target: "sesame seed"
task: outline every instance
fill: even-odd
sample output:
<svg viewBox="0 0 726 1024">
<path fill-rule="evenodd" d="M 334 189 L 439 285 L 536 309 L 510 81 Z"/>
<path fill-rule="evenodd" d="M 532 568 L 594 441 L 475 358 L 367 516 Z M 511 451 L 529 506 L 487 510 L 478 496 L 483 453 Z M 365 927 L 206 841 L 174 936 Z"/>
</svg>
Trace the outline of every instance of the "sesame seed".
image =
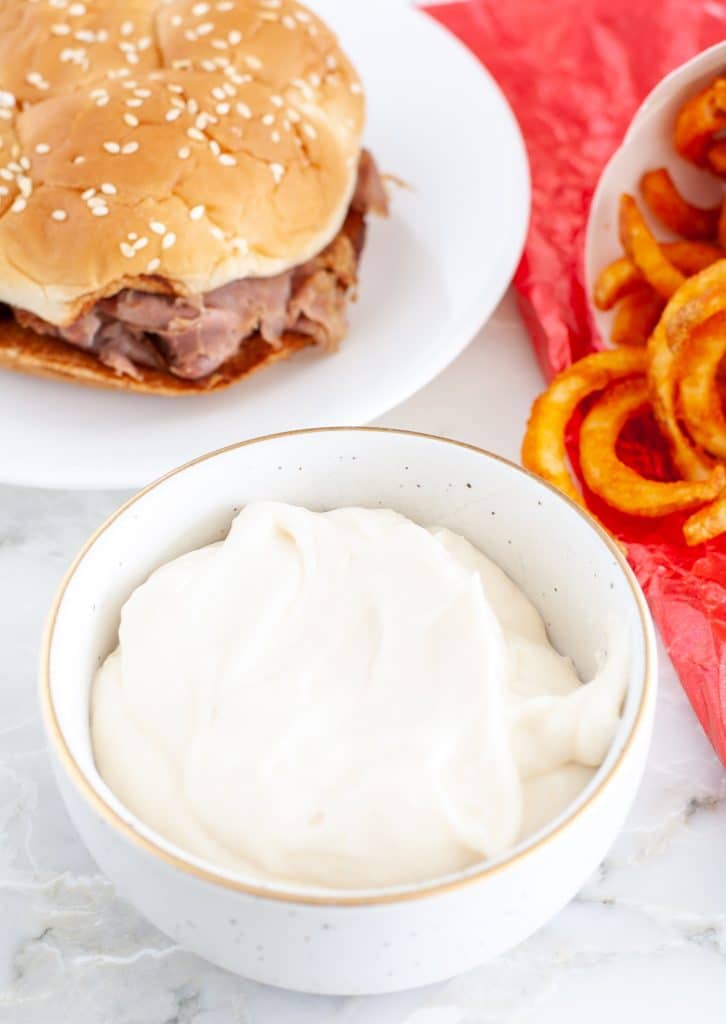
<svg viewBox="0 0 726 1024">
<path fill-rule="evenodd" d="M 294 109 L 290 107 L 287 112 L 288 119 L 294 124 L 299 123 L 301 119 L 301 115 Z"/>
<path fill-rule="evenodd" d="M 101 192 L 107 195 L 116 195 L 118 190 L 117 190 L 116 186 L 110 183 L 103 183 L 101 186 Z"/>
<path fill-rule="evenodd" d="M 229 98 L 236 96 L 237 92 L 233 85 L 229 82 L 225 82 L 222 87 L 226 96 L 231 97 Z"/>
<path fill-rule="evenodd" d="M 247 55 L 243 58 L 248 67 L 254 70 L 258 70 L 262 69 L 263 65 L 262 61 L 257 57 L 253 55 Z"/>
<path fill-rule="evenodd" d="M 297 23 L 294 18 L 289 15 L 285 15 L 281 18 L 281 22 L 284 27 L 290 30 L 295 30 L 297 27 Z"/>
<path fill-rule="evenodd" d="M 177 154 L 180 159 L 185 160 L 189 158 L 191 154 L 191 150 L 188 146 L 184 146 L 178 150 Z"/>
<path fill-rule="evenodd" d="M 246 103 L 242 102 L 238 102 L 236 105 L 236 109 L 237 113 L 244 118 L 248 119 L 252 118 L 252 112 L 250 108 Z"/>
<path fill-rule="evenodd" d="M 303 126 L 303 130 L 308 137 L 312 139 L 317 139 L 318 134 L 315 128 L 311 124 L 307 123 Z"/>
<path fill-rule="evenodd" d="M 177 120 L 181 115 L 182 111 L 178 108 L 171 108 L 166 114 L 164 119 L 168 122 L 173 122 Z"/>
<path fill-rule="evenodd" d="M 276 107 L 280 108 L 284 106 L 284 101 L 282 97 L 278 95 L 272 95 L 270 98 L 270 102 Z"/>
<path fill-rule="evenodd" d="M 109 210 L 108 206 L 99 203 L 90 207 L 91 213 L 95 216 L 106 216 L 109 214 Z"/>
<path fill-rule="evenodd" d="M 87 201 L 91 199 L 95 196 L 96 192 L 95 188 L 89 188 L 81 194 L 81 198 L 83 201 Z"/>
<path fill-rule="evenodd" d="M 187 101 L 186 108 L 191 116 L 195 116 L 199 110 L 199 106 L 197 101 L 193 97 Z"/>
<path fill-rule="evenodd" d="M 216 225 L 212 225 L 210 229 L 212 236 L 218 240 L 223 241 L 224 239 L 224 233 L 221 228 Z"/>
<path fill-rule="evenodd" d="M 121 149 L 121 153 L 124 155 L 130 155 L 135 153 L 140 149 L 139 143 L 135 141 L 132 141 L 125 144 Z"/>
<path fill-rule="evenodd" d="M 263 116 L 261 120 L 263 125 L 268 126 L 272 126 L 275 122 L 275 118 L 273 114 L 268 114 Z"/>
<path fill-rule="evenodd" d="M 17 177 L 16 182 L 21 194 L 24 198 L 28 198 L 32 194 L 33 188 L 32 180 L 22 175 Z"/>
<path fill-rule="evenodd" d="M 52 35 L 59 36 L 63 36 L 68 35 L 72 32 L 70 26 L 64 23 L 58 23 L 51 26 L 50 31 Z"/>
<path fill-rule="evenodd" d="M 167 86 L 168 91 L 177 94 L 183 94 L 185 88 L 181 85 L 176 83 L 168 83 Z"/>
<path fill-rule="evenodd" d="M 235 158 L 230 154 L 224 154 L 224 153 L 219 156 L 219 163 L 224 166 L 236 166 L 237 162 Z"/>
<path fill-rule="evenodd" d="M 122 254 L 125 258 L 130 259 L 134 258 L 136 252 L 132 245 L 126 242 L 121 242 L 119 247 Z"/>
<path fill-rule="evenodd" d="M 7 186 L 0 186 L 0 196 L 8 196 L 9 194 L 9 190 Z"/>
<path fill-rule="evenodd" d="M 230 45 L 232 46 L 236 46 L 240 44 L 243 38 L 242 32 L 238 30 L 231 30 L 228 34 L 227 38 Z"/>
<path fill-rule="evenodd" d="M 127 234 L 127 238 L 131 241 L 135 241 L 139 237 L 137 233 L 135 232 L 130 232 Z"/>
<path fill-rule="evenodd" d="M 205 22 L 197 27 L 197 36 L 202 37 L 209 34 L 214 31 L 214 24 L 210 22 Z"/>
<path fill-rule="evenodd" d="M 132 34 L 134 30 L 134 25 L 132 21 L 124 21 L 120 27 L 120 32 L 122 36 L 128 36 Z"/>
<path fill-rule="evenodd" d="M 192 14 L 196 17 L 202 17 L 207 14 L 208 14 L 211 8 L 209 3 L 204 2 L 200 2 L 195 4 L 192 8 Z"/>
<path fill-rule="evenodd" d="M 85 163 L 86 159 L 85 155 L 80 154 L 75 156 L 72 161 L 74 165 L 79 165 Z"/>
<path fill-rule="evenodd" d="M 11 108 L 16 106 L 16 100 L 14 95 L 8 91 L 0 90 L 0 107 Z"/>
<path fill-rule="evenodd" d="M 100 95 L 95 101 L 95 105 L 98 107 L 103 107 L 109 104 L 110 97 L 107 95 Z"/>
<path fill-rule="evenodd" d="M 271 133 L 271 139 L 274 144 L 279 144 L 281 141 L 281 136 L 279 131 L 276 130 Z"/>
<path fill-rule="evenodd" d="M 206 209 L 204 205 L 197 205 L 190 209 L 189 214 L 190 219 L 194 221 L 198 221 L 205 215 Z"/>
<path fill-rule="evenodd" d="M 139 58 L 137 52 L 129 52 L 126 57 L 127 63 L 134 65 L 139 63 Z"/>
<path fill-rule="evenodd" d="M 171 17 L 171 25 L 176 28 L 180 27 L 183 21 L 182 15 L 176 14 Z"/>
<path fill-rule="evenodd" d="M 177 240 L 176 235 L 172 232 L 168 232 L 164 237 L 161 244 L 163 250 L 167 250 L 174 246 Z"/>
<path fill-rule="evenodd" d="M 222 1 L 216 4 L 216 9 L 221 12 L 228 12 L 234 9 L 234 3 L 229 0 L 220 0 Z"/>
<path fill-rule="evenodd" d="M 310 16 L 306 11 L 298 10 L 295 15 L 298 20 L 302 23 L 308 23 L 312 20 Z"/>
<path fill-rule="evenodd" d="M 123 119 L 126 124 L 132 127 L 138 127 L 140 123 L 138 117 L 130 113 L 126 113 L 123 115 Z"/>
<path fill-rule="evenodd" d="M 121 147 L 119 143 L 111 141 L 103 142 L 103 147 L 108 153 L 113 154 L 119 154 L 121 151 Z"/>
<path fill-rule="evenodd" d="M 55 209 L 51 214 L 52 219 L 58 222 L 62 222 L 66 220 L 68 215 L 66 211 L 62 209 Z"/>
<path fill-rule="evenodd" d="M 78 17 L 82 16 L 86 14 L 86 8 L 84 4 L 79 2 L 71 4 L 68 8 L 68 14 L 71 16 Z"/>
<path fill-rule="evenodd" d="M 223 100 L 226 98 L 226 94 L 223 88 L 220 86 L 212 89 L 210 94 L 214 98 L 218 100 Z"/>
<path fill-rule="evenodd" d="M 137 88 L 134 82 L 134 92 L 135 96 L 143 99 L 147 99 L 151 97 L 152 93 L 150 89 L 144 88 Z"/>
<path fill-rule="evenodd" d="M 5 120 L 12 120 L 12 111 L 6 108 L 0 107 L 0 119 Z"/>
<path fill-rule="evenodd" d="M 27 204 L 26 199 L 22 197 L 18 197 L 14 202 L 10 208 L 12 213 L 22 213 L 26 208 Z"/>
<path fill-rule="evenodd" d="M 228 45 L 226 41 L 222 39 L 214 39 L 210 42 L 212 47 L 218 50 L 228 50 Z"/>
<path fill-rule="evenodd" d="M 187 130 L 187 136 L 197 141 L 205 141 L 205 137 L 203 133 L 196 128 L 192 127 Z"/>
<path fill-rule="evenodd" d="M 7 168 L 2 168 L 0 171 L 0 177 L 7 181 L 13 181 L 14 177 L 13 173 Z"/>
<path fill-rule="evenodd" d="M 221 154 L 221 147 L 219 143 L 215 140 L 210 140 L 209 144 L 209 148 L 212 153 L 218 158 Z"/>
<path fill-rule="evenodd" d="M 51 88 L 49 84 L 39 72 L 35 71 L 28 72 L 25 77 L 26 82 L 41 91 L 45 91 Z"/>
<path fill-rule="evenodd" d="M 148 262 L 147 269 L 147 273 L 153 274 L 155 272 L 161 267 L 161 261 L 157 256 Z"/>
<path fill-rule="evenodd" d="M 138 39 L 137 44 L 137 48 L 140 52 L 144 52 L 150 48 L 152 40 L 149 36 L 145 36 Z"/>
<path fill-rule="evenodd" d="M 147 237 L 143 236 L 136 240 L 133 244 L 135 251 L 140 251 L 147 247 L 149 240 Z"/>
<path fill-rule="evenodd" d="M 129 98 L 125 100 L 125 105 L 130 108 L 140 108 L 144 103 L 143 99 L 137 98 Z"/>
<path fill-rule="evenodd" d="M 208 60 L 203 60 L 200 64 L 202 69 L 208 72 L 213 72 L 217 70 L 217 66 L 214 61 Z"/>
<path fill-rule="evenodd" d="M 230 104 L 227 102 L 217 104 L 215 108 L 217 113 L 221 116 L 229 115 L 230 109 Z"/>
<path fill-rule="evenodd" d="M 165 235 L 167 231 L 166 226 L 162 222 L 154 220 L 149 223 L 149 226 L 152 232 L 158 235 Z"/>
<path fill-rule="evenodd" d="M 31 163 L 30 159 L 26 156 L 22 156 L 19 162 L 20 166 L 23 170 L 28 171 L 31 169 Z"/>
<path fill-rule="evenodd" d="M 269 165 L 269 166 L 275 180 L 278 185 L 284 176 L 285 172 L 285 168 L 281 164 L 277 163 L 273 163 Z"/>
</svg>

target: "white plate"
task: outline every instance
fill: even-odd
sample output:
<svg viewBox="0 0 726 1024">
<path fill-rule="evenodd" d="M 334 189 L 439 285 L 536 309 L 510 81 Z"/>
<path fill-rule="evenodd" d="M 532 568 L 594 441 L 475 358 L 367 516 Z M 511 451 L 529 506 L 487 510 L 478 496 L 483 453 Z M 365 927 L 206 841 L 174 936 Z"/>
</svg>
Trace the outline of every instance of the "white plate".
<svg viewBox="0 0 726 1024">
<path fill-rule="evenodd" d="M 463 350 L 505 292 L 522 251 L 529 214 L 529 178 L 526 156 L 518 126 L 499 89 L 477 60 L 452 36 L 424 14 L 381 0 L 316 0 L 311 4 L 338 32 L 364 79 L 370 103 L 367 142 L 383 168 L 412 184 L 412 191 L 396 191 L 391 220 L 373 224 L 364 260 L 360 302 L 353 308 L 351 332 L 340 353 L 328 358 L 308 351 L 219 395 L 168 400 L 98 391 L 0 372 L 0 479 L 17 484 L 57 487 L 136 487 L 193 456 L 249 437 L 296 428 L 369 422 L 423 387 Z"/>
<path fill-rule="evenodd" d="M 674 126 L 678 112 L 684 102 L 704 88 L 726 67 L 726 44 L 718 44 L 674 71 L 656 86 L 636 115 L 627 132 L 622 145 L 605 168 L 594 196 L 588 222 L 585 257 L 585 280 L 593 319 L 603 340 L 609 341 L 615 310 L 604 312 L 596 309 L 592 301 L 594 284 L 601 269 L 624 254 L 618 237 L 618 214 L 620 198 L 624 192 L 634 195 L 646 220 L 658 239 L 668 241 L 678 238 L 651 215 L 640 194 L 639 183 L 645 171 L 667 167 L 680 191 L 692 202 L 705 207 L 718 205 L 723 199 L 723 184 L 715 175 L 699 169 L 679 156 L 674 146 Z"/>
</svg>

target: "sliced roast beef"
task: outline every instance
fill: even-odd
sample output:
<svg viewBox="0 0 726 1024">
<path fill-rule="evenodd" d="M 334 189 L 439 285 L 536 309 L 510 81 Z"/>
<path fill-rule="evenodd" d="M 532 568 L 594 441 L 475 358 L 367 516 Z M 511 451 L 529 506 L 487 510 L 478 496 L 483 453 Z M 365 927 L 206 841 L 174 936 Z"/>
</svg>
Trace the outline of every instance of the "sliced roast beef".
<svg viewBox="0 0 726 1024">
<path fill-rule="evenodd" d="M 360 159 L 357 183 L 351 207 L 358 212 L 366 213 L 371 211 L 383 216 L 387 215 L 389 211 L 389 201 L 385 186 L 376 163 L 370 151 L 364 150 Z"/>
<path fill-rule="evenodd" d="M 388 204 L 384 186 L 373 158 L 365 150 L 361 158 L 357 186 L 347 219 L 340 233 L 324 251 L 307 263 L 275 277 L 242 279 L 200 296 L 182 297 L 125 289 L 110 298 L 101 300 L 86 314 L 68 327 L 59 328 L 17 308 L 12 311 L 21 325 L 96 353 L 100 360 L 120 374 L 139 377 L 139 367 L 159 367 L 187 380 L 206 378 L 237 353 L 246 339 L 259 334 L 268 344 L 277 345 L 287 331 L 310 336 L 319 346 L 335 349 L 347 332 L 346 310 L 350 293 L 357 283 L 358 264 L 365 240 L 365 213 L 372 209 L 385 214 Z"/>
</svg>

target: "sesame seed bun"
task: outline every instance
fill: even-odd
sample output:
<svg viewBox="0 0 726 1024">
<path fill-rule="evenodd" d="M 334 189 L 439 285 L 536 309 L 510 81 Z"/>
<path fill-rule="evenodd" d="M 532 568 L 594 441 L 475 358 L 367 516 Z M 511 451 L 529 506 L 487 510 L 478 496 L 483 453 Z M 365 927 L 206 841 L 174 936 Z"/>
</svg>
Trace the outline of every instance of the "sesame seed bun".
<svg viewBox="0 0 726 1024">
<path fill-rule="evenodd" d="M 56 326 L 69 326 L 99 299 L 129 287 L 150 291 L 149 279 L 163 279 L 166 288 L 179 295 L 206 293 L 237 279 L 275 275 L 303 263 L 322 250 L 341 229 L 355 187 L 365 110 L 360 81 L 329 29 L 303 6 L 289 0 L 175 0 L 171 2 L 98 0 L 44 0 L 31 4 L 0 1 L 0 302 L 28 311 Z M 46 339 L 31 347 L 29 334 L 2 324 L 2 364 L 8 365 L 9 353 L 27 347 L 29 363 L 47 358 L 51 348 L 67 345 Z M 106 378 L 109 370 L 85 365 L 94 358 L 78 352 L 74 372 Z"/>
</svg>

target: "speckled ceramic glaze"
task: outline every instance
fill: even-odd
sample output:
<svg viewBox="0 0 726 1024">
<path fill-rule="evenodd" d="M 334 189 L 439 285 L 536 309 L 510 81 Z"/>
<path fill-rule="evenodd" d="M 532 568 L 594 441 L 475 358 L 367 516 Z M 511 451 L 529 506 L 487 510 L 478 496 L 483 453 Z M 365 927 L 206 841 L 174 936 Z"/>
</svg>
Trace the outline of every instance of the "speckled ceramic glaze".
<svg viewBox="0 0 726 1024">
<path fill-rule="evenodd" d="M 51 614 L 41 668 L 41 695 L 57 780 L 72 819 L 101 868 L 150 920 L 174 939 L 218 965 L 261 982 L 308 992 L 339 994 L 379 993 L 427 984 L 466 970 L 522 941 L 572 898 L 606 853 L 621 826 L 640 782 L 651 732 L 656 682 L 654 633 L 641 592 L 618 550 L 589 518 L 547 486 L 509 463 L 476 449 L 440 439 L 392 431 L 341 429 L 294 433 L 245 443 L 202 459 L 170 475 L 128 503 L 90 541 L 66 577 Z M 585 679 L 595 671 L 595 658 L 619 624 L 632 632 L 628 693 L 621 728 L 605 764 L 575 804 L 549 827 L 501 860 L 425 885 L 393 890 L 329 895 L 262 886 L 189 857 L 140 824 L 120 805 L 97 774 L 91 753 L 88 706 L 91 681 L 96 667 L 115 644 L 121 605 L 155 567 L 187 551 L 223 537 L 240 506 L 258 499 L 287 501 L 319 510 L 352 505 L 393 508 L 419 522 L 444 526 L 463 534 L 496 561 L 539 606 L 556 648 L 572 657 Z"/>
</svg>

